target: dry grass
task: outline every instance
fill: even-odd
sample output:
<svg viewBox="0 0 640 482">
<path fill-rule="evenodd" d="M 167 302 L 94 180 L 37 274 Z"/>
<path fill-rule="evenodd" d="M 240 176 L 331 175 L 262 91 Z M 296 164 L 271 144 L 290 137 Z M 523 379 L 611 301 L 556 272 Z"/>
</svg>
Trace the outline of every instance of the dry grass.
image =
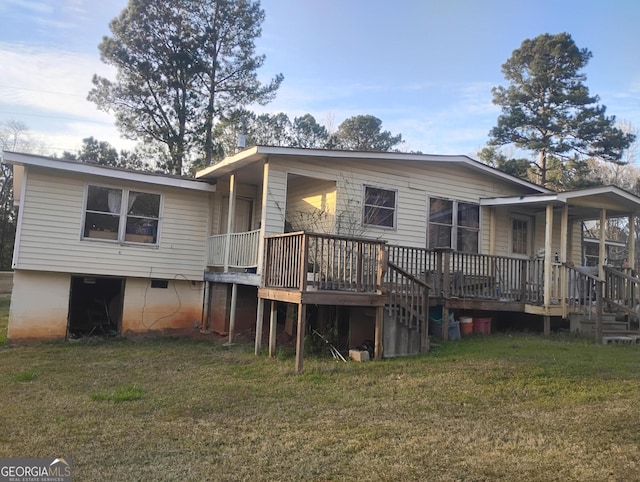
<svg viewBox="0 0 640 482">
<path fill-rule="evenodd" d="M 637 480 L 640 469 L 640 419 L 637 414 L 640 397 L 639 346 L 598 346 L 570 336 L 546 339 L 533 336 L 505 335 L 450 342 L 426 356 L 365 363 L 339 363 L 329 359 L 307 359 L 303 376 L 293 373 L 293 360 L 284 353 L 276 359 L 252 356 L 250 346 L 237 345 L 230 348 L 200 340 L 161 339 L 141 341 L 115 340 L 0 348 L 0 428 L 0 457 L 67 457 L 73 459 L 75 480 L 395 480 L 517 480 L 566 481 Z"/>
</svg>

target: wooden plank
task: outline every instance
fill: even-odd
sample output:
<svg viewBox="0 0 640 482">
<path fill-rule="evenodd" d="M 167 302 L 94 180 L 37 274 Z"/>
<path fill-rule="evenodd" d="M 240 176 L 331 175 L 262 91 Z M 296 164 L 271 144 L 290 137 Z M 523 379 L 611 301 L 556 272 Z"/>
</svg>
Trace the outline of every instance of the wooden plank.
<svg viewBox="0 0 640 482">
<path fill-rule="evenodd" d="M 219 283 L 236 284 L 251 286 L 261 286 L 261 279 L 260 275 L 254 273 L 232 272 L 225 273 L 221 272 L 204 272 L 204 280 L 207 281 Z"/>
<path fill-rule="evenodd" d="M 351 292 L 331 291 L 318 291 L 314 292 L 301 293 L 301 301 L 306 304 L 317 304 L 343 306 L 383 306 L 388 303 L 389 295 L 377 294 L 372 294 Z"/>
<path fill-rule="evenodd" d="M 298 304 L 302 298 L 302 294 L 297 290 L 276 289 L 270 288 L 259 288 L 258 293 L 258 297 L 266 299 Z"/>
<path fill-rule="evenodd" d="M 298 306 L 297 336 L 296 347 L 296 355 L 295 368 L 297 373 L 301 373 L 303 369 L 304 347 L 304 339 L 306 328 L 306 305 L 301 302 Z"/>
</svg>

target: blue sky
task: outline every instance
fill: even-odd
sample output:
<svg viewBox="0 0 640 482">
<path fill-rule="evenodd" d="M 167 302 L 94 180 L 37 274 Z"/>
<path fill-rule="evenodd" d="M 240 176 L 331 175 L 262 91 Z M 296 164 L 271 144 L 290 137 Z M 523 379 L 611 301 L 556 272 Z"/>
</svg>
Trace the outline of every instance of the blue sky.
<svg viewBox="0 0 640 482">
<path fill-rule="evenodd" d="M 268 56 L 260 74 L 266 80 L 279 72 L 286 76 L 275 102 L 255 110 L 288 113 L 291 118 L 308 112 L 334 130 L 346 117 L 369 113 L 382 119 L 384 129 L 403 134 L 406 149 L 438 154 L 473 154 L 487 143 L 487 135 L 500 112 L 491 102 L 491 87 L 505 84 L 500 67 L 523 40 L 544 33 L 569 32 L 578 46 L 592 51 L 593 56 L 586 70 L 588 87 L 607 107 L 607 113 L 640 128 L 640 2 L 629 0 L 394 0 L 262 0 L 266 15 L 262 37 L 257 41 L 258 51 Z M 99 61 L 98 45 L 103 35 L 109 35 L 108 24 L 126 5 L 126 0 L 0 0 L 0 122 L 12 119 L 25 123 L 33 134 L 43 139 L 50 153 L 77 149 L 84 137 L 93 136 L 119 147 L 131 146 L 120 139 L 111 117 L 97 110 L 93 104 L 85 100 L 93 73 L 110 76 L 114 73 Z"/>
</svg>

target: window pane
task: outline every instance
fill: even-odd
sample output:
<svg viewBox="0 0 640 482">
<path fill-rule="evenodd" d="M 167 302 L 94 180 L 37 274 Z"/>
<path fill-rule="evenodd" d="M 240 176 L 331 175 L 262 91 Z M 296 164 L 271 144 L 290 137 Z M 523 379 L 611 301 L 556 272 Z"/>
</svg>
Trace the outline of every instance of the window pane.
<svg viewBox="0 0 640 482">
<path fill-rule="evenodd" d="M 159 217 L 160 195 L 131 191 L 129 194 L 128 204 L 129 204 L 128 214 L 131 215 L 157 218 Z"/>
<path fill-rule="evenodd" d="M 108 239 L 117 240 L 118 237 L 119 215 L 102 214 L 87 212 L 85 218 L 84 237 L 100 239 Z"/>
<path fill-rule="evenodd" d="M 394 210 L 391 209 L 379 208 L 371 206 L 365 206 L 364 215 L 364 224 L 386 227 L 393 227 Z"/>
<path fill-rule="evenodd" d="M 365 187 L 365 195 L 363 217 L 363 224 L 376 226 L 394 228 L 394 218 L 396 203 L 396 191 L 387 190 L 369 187 Z"/>
<path fill-rule="evenodd" d="M 126 231 L 124 240 L 129 242 L 150 243 L 156 244 L 157 240 L 157 235 L 158 219 L 139 218 L 141 217 L 128 216 L 127 219 Z"/>
<path fill-rule="evenodd" d="M 528 223 L 526 220 L 518 219 L 512 219 L 512 250 L 514 254 L 529 255 L 528 244 L 529 235 L 528 232 Z"/>
<path fill-rule="evenodd" d="M 439 199 L 435 198 L 430 198 L 430 214 L 429 221 L 438 223 L 452 225 L 452 219 L 453 202 L 448 200 Z"/>
<path fill-rule="evenodd" d="M 85 208 L 89 211 L 95 211 L 118 214 L 120 213 L 122 194 L 122 190 L 96 186 L 88 186 L 87 207 Z"/>
<path fill-rule="evenodd" d="M 478 253 L 478 238 L 479 234 L 477 230 L 472 229 L 468 229 L 460 227 L 457 233 L 457 250 L 462 252 L 469 253 Z"/>
<path fill-rule="evenodd" d="M 370 205 L 381 206 L 391 208 L 395 208 L 395 192 L 371 187 L 366 187 L 365 202 L 366 205 Z"/>
<path fill-rule="evenodd" d="M 474 228 L 479 228 L 479 206 L 474 204 L 458 203 L 458 225 L 460 226 Z"/>
<path fill-rule="evenodd" d="M 83 236 L 88 238 L 117 240 L 119 225 L 122 194 L 123 190 L 89 185 L 87 193 L 87 203 L 85 211 L 85 219 Z"/>
<path fill-rule="evenodd" d="M 429 248 L 451 248 L 451 227 L 447 226 L 440 225 L 434 224 L 429 224 Z"/>
</svg>

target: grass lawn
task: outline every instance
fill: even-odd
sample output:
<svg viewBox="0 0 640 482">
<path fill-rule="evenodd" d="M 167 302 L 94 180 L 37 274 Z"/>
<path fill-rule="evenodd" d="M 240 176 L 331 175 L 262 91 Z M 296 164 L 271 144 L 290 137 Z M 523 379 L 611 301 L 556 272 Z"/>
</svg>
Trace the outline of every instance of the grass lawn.
<svg viewBox="0 0 640 482">
<path fill-rule="evenodd" d="M 249 345 L 226 347 L 203 340 L 175 339 L 86 341 L 19 346 L 0 346 L 0 457 L 67 457 L 74 462 L 74 480 L 156 481 L 167 480 L 452 480 L 567 481 L 640 480 L 640 346 L 598 346 L 579 338 L 495 335 L 449 342 L 425 356 L 361 363 L 306 358 L 304 375 L 295 375 L 292 354 L 282 353 L 275 359 L 253 356 Z"/>
</svg>

